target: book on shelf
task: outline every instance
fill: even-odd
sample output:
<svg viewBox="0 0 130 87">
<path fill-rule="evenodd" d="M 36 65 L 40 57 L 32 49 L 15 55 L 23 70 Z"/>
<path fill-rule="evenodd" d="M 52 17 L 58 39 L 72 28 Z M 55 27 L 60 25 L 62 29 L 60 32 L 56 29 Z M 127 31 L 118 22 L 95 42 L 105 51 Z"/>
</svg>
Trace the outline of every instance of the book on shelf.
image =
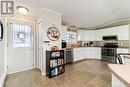
<svg viewBox="0 0 130 87">
<path fill-rule="evenodd" d="M 51 72 L 51 76 L 54 76 L 58 75 L 58 68 L 54 68 Z"/>
</svg>

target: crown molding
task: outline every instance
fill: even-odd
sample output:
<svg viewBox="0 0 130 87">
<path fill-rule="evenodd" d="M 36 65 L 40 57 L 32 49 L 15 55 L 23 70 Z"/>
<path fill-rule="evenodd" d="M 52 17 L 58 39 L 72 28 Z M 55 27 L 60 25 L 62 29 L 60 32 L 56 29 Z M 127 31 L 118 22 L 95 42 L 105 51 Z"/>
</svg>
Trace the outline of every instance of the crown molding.
<svg viewBox="0 0 130 87">
<path fill-rule="evenodd" d="M 114 20 L 100 25 L 92 27 L 80 28 L 77 29 L 81 30 L 96 30 L 106 28 L 118 26 L 123 25 L 130 24 L 130 18 L 121 18 L 123 19 Z"/>
</svg>

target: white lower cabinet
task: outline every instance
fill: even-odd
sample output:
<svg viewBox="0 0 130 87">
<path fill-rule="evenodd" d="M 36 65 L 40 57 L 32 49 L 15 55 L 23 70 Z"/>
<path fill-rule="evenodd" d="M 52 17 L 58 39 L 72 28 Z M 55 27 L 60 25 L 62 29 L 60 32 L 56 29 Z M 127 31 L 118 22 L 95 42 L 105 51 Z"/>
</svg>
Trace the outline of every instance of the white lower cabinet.
<svg viewBox="0 0 130 87">
<path fill-rule="evenodd" d="M 128 87 L 126 86 L 118 79 L 112 74 L 112 87 Z"/>
<path fill-rule="evenodd" d="M 89 31 L 82 30 L 78 30 L 77 35 L 77 41 L 95 41 L 95 30 L 87 30 Z"/>
<path fill-rule="evenodd" d="M 75 48 L 74 47 L 73 53 L 74 51 L 73 55 L 74 53 L 74 61 L 76 61 L 80 60 L 79 57 L 79 49 Z"/>
<path fill-rule="evenodd" d="M 96 48 L 95 49 L 95 58 L 97 59 L 101 59 L 101 49 L 102 48 L 98 47 Z"/>
<path fill-rule="evenodd" d="M 128 53 L 129 51 L 129 49 L 125 48 L 118 48 L 117 50 L 117 54 L 120 53 Z"/>
<path fill-rule="evenodd" d="M 73 50 L 74 54 L 73 52 L 74 56 L 74 61 L 77 61 L 85 59 L 101 59 L 101 48 L 95 47 L 87 47 L 85 48 L 74 48 L 74 52 Z"/>
<path fill-rule="evenodd" d="M 89 51 L 89 56 L 85 57 L 88 59 L 101 59 L 101 48 L 95 47 L 91 47 L 87 50 Z"/>
<path fill-rule="evenodd" d="M 89 54 L 90 55 L 85 58 L 89 59 L 95 59 L 96 58 L 95 55 L 95 48 L 91 47 L 89 49 L 88 47 Z"/>
</svg>

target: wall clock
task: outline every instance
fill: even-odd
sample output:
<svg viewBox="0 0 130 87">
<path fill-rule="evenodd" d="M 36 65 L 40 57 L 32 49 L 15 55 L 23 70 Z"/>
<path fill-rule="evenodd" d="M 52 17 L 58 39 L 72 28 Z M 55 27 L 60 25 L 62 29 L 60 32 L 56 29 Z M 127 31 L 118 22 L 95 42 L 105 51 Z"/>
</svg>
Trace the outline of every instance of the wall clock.
<svg viewBox="0 0 130 87">
<path fill-rule="evenodd" d="M 60 38 L 60 34 L 59 30 L 55 27 L 50 27 L 47 32 L 47 34 L 48 38 L 52 41 L 56 41 Z"/>
<path fill-rule="evenodd" d="M 4 40 L 3 39 L 3 25 L 1 21 L 0 22 L 0 41 Z"/>
</svg>

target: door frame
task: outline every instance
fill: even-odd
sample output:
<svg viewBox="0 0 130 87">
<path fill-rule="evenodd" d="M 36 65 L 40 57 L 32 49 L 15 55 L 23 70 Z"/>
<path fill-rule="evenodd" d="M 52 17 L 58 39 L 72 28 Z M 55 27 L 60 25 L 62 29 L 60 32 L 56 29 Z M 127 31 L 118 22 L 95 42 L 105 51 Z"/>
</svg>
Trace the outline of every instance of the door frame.
<svg viewBox="0 0 130 87">
<path fill-rule="evenodd" d="M 44 54 L 41 54 L 40 56 L 41 50 L 43 53 L 43 48 L 41 48 L 39 47 L 40 43 L 39 38 L 40 40 L 39 34 L 40 36 L 39 29 L 39 23 L 40 25 L 42 21 L 40 20 L 36 22 L 37 26 L 36 25 L 37 31 L 35 32 L 36 34 L 35 35 L 36 41 L 36 45 L 35 43 L 36 47 L 36 68 L 40 70 L 42 69 L 42 65 L 41 67 L 42 63 L 39 61 L 42 61 L 40 57 L 42 55 Z"/>
<path fill-rule="evenodd" d="M 29 24 L 33 25 L 32 26 L 33 32 L 33 49 L 34 47 L 33 54 L 33 68 L 29 68 L 32 69 L 36 68 L 36 60 L 35 55 L 36 57 L 35 48 L 36 48 L 35 45 L 36 44 L 35 41 L 36 43 L 35 39 L 36 41 L 35 34 L 36 29 L 35 25 L 35 21 L 33 20 L 24 19 L 18 18 L 7 18 L 7 70 L 8 68 L 8 57 L 9 59 L 8 54 L 8 43 L 9 45 L 8 40 L 9 42 L 8 37 L 8 32 L 9 34 L 8 29 L 10 29 L 10 23 L 14 23 L 17 22 L 15 23 L 19 22 L 17 23 L 26 24 L 24 23 Z M 10 74 L 12 73 L 7 73 Z M 14 71 L 14 73 L 15 73 L 15 72 Z"/>
</svg>

